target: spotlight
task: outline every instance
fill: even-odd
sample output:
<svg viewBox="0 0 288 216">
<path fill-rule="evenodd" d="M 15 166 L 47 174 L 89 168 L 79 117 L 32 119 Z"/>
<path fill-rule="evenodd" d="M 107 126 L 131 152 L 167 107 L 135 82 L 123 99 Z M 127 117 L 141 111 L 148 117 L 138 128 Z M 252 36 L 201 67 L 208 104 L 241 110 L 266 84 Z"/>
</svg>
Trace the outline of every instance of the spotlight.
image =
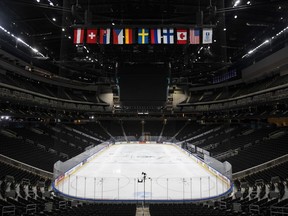
<svg viewBox="0 0 288 216">
<path fill-rule="evenodd" d="M 239 5 L 241 1 L 240 0 L 236 0 L 234 3 L 233 7 L 235 7 Z"/>
</svg>

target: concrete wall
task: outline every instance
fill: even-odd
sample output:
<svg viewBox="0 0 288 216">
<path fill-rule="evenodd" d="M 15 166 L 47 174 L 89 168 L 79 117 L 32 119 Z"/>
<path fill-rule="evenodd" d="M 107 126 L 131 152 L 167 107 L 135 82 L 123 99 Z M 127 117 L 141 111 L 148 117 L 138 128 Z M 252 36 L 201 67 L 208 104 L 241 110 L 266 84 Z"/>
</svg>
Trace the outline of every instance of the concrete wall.
<svg viewBox="0 0 288 216">
<path fill-rule="evenodd" d="M 173 108 L 177 108 L 176 107 L 179 103 L 184 102 L 187 98 L 188 97 L 187 93 L 180 89 L 181 90 L 174 90 L 173 94 L 172 92 L 173 102 Z"/>
<path fill-rule="evenodd" d="M 113 94 L 112 92 L 110 93 L 101 93 L 98 95 L 100 100 L 101 100 L 106 103 L 110 105 L 108 106 L 111 107 L 113 106 Z"/>
</svg>

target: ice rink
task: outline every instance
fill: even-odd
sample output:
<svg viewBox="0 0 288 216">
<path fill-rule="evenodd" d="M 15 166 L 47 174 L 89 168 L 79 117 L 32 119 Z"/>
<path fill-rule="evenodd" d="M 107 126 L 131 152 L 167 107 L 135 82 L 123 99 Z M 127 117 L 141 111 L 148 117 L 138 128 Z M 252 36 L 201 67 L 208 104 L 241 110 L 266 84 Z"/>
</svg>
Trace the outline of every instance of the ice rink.
<svg viewBox="0 0 288 216">
<path fill-rule="evenodd" d="M 56 188 L 64 194 L 85 199 L 122 200 L 187 200 L 204 199 L 222 194 L 229 190 L 230 186 L 206 168 L 204 168 L 201 164 L 196 162 L 196 158 L 184 152 L 177 146 L 166 144 L 116 144 L 99 153 L 94 159 L 88 162 L 83 166 L 72 174 L 68 176 L 57 184 Z M 146 173 L 145 181 L 142 173 Z"/>
</svg>

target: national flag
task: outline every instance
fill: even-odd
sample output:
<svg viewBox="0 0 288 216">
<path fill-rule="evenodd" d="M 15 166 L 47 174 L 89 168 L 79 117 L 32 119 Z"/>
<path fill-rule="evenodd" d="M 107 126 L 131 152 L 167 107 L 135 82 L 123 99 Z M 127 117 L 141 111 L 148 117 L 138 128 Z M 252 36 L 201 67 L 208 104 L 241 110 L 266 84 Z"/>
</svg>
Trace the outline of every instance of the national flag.
<svg viewBox="0 0 288 216">
<path fill-rule="evenodd" d="M 131 44 L 135 43 L 135 38 L 134 29 L 126 28 L 125 31 L 125 44 Z"/>
<path fill-rule="evenodd" d="M 97 41 L 97 29 L 87 29 L 87 38 L 86 40 L 87 44 L 95 44 Z"/>
<path fill-rule="evenodd" d="M 138 44 L 148 44 L 149 33 L 149 29 L 141 28 L 139 28 L 138 31 Z"/>
<path fill-rule="evenodd" d="M 151 40 L 151 44 L 161 44 L 162 42 L 161 29 L 157 28 L 159 29 L 151 29 L 150 32 L 151 38 L 150 36 Z"/>
<path fill-rule="evenodd" d="M 166 29 L 168 28 L 163 28 L 163 43 L 166 44 L 174 44 L 174 29 L 172 28 Z"/>
<path fill-rule="evenodd" d="M 113 29 L 113 44 L 122 44 L 124 43 L 123 36 L 123 29 Z"/>
<path fill-rule="evenodd" d="M 110 31 L 112 31 L 108 28 L 109 29 L 100 29 L 100 38 L 99 40 L 100 44 L 110 44 Z"/>
<path fill-rule="evenodd" d="M 203 44 L 208 44 L 212 43 L 212 37 L 213 35 L 212 28 L 204 28 L 203 31 Z"/>
<path fill-rule="evenodd" d="M 84 35 L 84 30 L 79 28 L 78 29 L 74 29 L 74 44 L 79 44 L 83 43 Z"/>
<path fill-rule="evenodd" d="M 198 29 L 190 29 L 190 44 L 200 44 L 200 30 Z"/>
<path fill-rule="evenodd" d="M 186 44 L 187 42 L 187 30 L 185 29 L 177 29 L 177 44 Z"/>
</svg>

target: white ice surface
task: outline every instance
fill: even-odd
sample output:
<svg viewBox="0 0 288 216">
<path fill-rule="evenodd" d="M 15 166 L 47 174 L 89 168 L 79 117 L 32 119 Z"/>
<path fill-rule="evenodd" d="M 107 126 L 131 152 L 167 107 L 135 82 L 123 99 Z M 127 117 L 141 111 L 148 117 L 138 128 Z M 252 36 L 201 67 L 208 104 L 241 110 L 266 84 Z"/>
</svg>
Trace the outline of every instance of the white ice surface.
<svg viewBox="0 0 288 216">
<path fill-rule="evenodd" d="M 187 155 L 180 149 L 174 145 L 160 144 L 121 144 L 117 145 L 113 145 L 101 153 L 70 176 L 61 181 L 56 187 L 60 191 L 64 194 L 80 198 L 112 200 L 177 200 L 204 199 L 210 197 L 217 196 L 227 191 L 229 186 L 195 161 L 192 156 Z M 143 178 L 142 172 L 147 173 L 145 182 L 140 183 Z"/>
</svg>

